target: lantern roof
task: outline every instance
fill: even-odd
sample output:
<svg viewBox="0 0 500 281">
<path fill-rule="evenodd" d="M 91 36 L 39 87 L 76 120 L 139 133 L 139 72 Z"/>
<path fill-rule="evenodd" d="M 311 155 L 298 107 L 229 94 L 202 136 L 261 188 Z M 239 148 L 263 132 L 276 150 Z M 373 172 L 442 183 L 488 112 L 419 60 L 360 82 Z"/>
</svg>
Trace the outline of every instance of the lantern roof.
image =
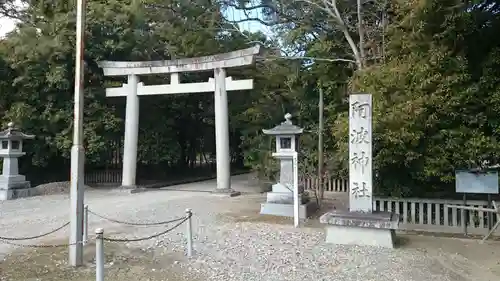
<svg viewBox="0 0 500 281">
<path fill-rule="evenodd" d="M 0 139 L 11 139 L 15 140 L 26 139 L 32 139 L 36 136 L 32 135 L 26 134 L 22 132 L 17 128 L 15 126 L 13 122 L 9 122 L 8 124 L 8 128 L 0 132 Z"/>
<path fill-rule="evenodd" d="M 288 113 L 284 115 L 285 121 L 271 129 L 264 129 L 262 130 L 264 134 L 269 135 L 295 135 L 302 134 L 304 129 L 297 126 L 292 123 L 291 118 L 292 120 L 292 114 Z"/>
</svg>

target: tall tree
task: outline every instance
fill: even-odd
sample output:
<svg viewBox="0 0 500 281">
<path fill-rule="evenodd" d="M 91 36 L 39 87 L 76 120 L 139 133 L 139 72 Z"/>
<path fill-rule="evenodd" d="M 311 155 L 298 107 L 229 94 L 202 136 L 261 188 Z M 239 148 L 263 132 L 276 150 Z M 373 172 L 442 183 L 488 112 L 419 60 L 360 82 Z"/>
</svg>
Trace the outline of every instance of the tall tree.
<svg viewBox="0 0 500 281">
<path fill-rule="evenodd" d="M 374 94 L 374 126 L 376 185 L 380 193 L 395 195 L 428 195 L 438 192 L 449 192 L 453 190 L 454 169 L 478 167 L 486 160 L 491 164 L 499 163 L 498 121 L 497 101 L 499 92 L 499 79 L 494 77 L 498 63 L 499 40 L 485 40 L 494 30 L 498 30 L 499 17 L 495 11 L 472 5 L 457 5 L 457 1 L 413 1 L 393 5 L 394 22 L 390 30 L 386 64 L 375 66 L 356 77 L 353 81 L 361 90 Z M 347 169 L 347 117 L 344 113 L 332 131 L 338 141 L 339 152 L 337 156 Z M 485 53 L 479 53 L 476 48 L 480 49 Z M 480 42 L 480 46 L 472 47 Z"/>
</svg>

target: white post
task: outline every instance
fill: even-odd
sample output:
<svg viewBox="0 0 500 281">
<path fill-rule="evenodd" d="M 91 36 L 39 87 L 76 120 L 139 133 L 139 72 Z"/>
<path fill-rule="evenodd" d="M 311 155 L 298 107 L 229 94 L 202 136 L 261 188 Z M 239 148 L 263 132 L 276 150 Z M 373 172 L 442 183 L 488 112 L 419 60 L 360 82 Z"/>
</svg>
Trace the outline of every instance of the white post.
<svg viewBox="0 0 500 281">
<path fill-rule="evenodd" d="M 77 0 L 76 37 L 75 71 L 74 100 L 73 143 L 71 150 L 70 194 L 70 217 L 69 264 L 72 266 L 79 266 L 83 264 L 83 250 L 82 239 L 83 233 L 82 229 L 83 225 L 84 183 L 84 158 L 85 156 L 83 144 L 83 118 L 84 96 L 83 84 L 84 78 L 83 60 L 84 46 L 85 1 L 86 0 Z"/>
<path fill-rule="evenodd" d="M 103 237 L 104 231 L 101 227 L 95 230 L 96 236 L 96 252 L 95 256 L 96 268 L 96 281 L 104 281 L 104 242 Z"/>
<path fill-rule="evenodd" d="M 214 70 L 215 88 L 214 104 L 215 118 L 216 155 L 217 190 L 229 191 L 231 187 L 230 178 L 230 161 L 229 138 L 229 128 L 228 105 L 228 101 L 225 81 L 226 83 L 226 73 L 224 68 L 217 68 Z"/>
<path fill-rule="evenodd" d="M 192 252 L 193 248 L 192 243 L 192 213 L 191 209 L 186 209 L 186 215 L 188 219 L 187 218 L 186 225 L 187 225 L 186 230 L 187 249 L 187 256 L 190 257 L 192 256 Z"/>
<path fill-rule="evenodd" d="M 300 222 L 299 213 L 299 204 L 300 206 L 299 197 L 298 174 L 298 153 L 294 151 L 293 156 L 293 185 L 294 205 L 294 225 L 295 227 L 299 227 L 299 220 Z"/>
<path fill-rule="evenodd" d="M 134 187 L 136 183 L 137 154 L 139 122 L 139 98 L 137 94 L 137 85 L 139 80 L 137 75 L 128 75 L 128 85 L 126 101 L 125 133 L 123 159 L 122 182 L 122 186 L 127 187 Z"/>
<path fill-rule="evenodd" d="M 84 219 L 83 230 L 83 245 L 85 246 L 88 242 L 88 228 L 89 224 L 88 219 L 88 205 L 85 205 L 84 208 L 84 214 L 83 221 Z"/>
</svg>

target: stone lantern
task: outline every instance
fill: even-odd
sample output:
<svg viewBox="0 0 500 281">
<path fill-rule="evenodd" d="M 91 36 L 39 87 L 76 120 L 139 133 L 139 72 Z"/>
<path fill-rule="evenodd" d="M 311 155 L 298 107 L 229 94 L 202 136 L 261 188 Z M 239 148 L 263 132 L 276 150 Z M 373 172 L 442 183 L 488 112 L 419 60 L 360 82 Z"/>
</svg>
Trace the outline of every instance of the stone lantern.
<svg viewBox="0 0 500 281">
<path fill-rule="evenodd" d="M 0 200 L 9 200 L 22 197 L 33 196 L 30 181 L 26 181 L 26 177 L 22 175 L 19 175 L 18 164 L 18 158 L 26 154 L 26 153 L 22 151 L 23 145 L 23 140 L 28 139 L 33 139 L 35 135 L 29 135 L 22 132 L 14 126 L 13 122 L 10 122 L 7 129 L 0 132 L 0 140 L 1 144 L 0 149 L 0 155 L 3 159 L 3 165 L 2 174 L 0 177 Z"/>
<path fill-rule="evenodd" d="M 293 156 L 295 152 L 298 152 L 299 136 L 303 133 L 303 129 L 293 124 L 291 120 L 292 115 L 288 113 L 285 116 L 285 121 L 271 129 L 263 130 L 264 134 L 276 137 L 276 152 L 272 153 L 272 156 L 278 159 L 280 163 L 279 182 L 272 186 L 272 191 L 267 193 L 267 198 L 266 203 L 261 204 L 261 214 L 292 217 L 294 216 L 294 212 L 293 181 L 294 177 Z M 299 207 L 299 217 L 302 219 L 307 218 L 309 212 L 314 211 L 316 204 L 310 200 L 303 192 L 303 186 L 299 184 L 299 199 L 301 203 Z"/>
</svg>

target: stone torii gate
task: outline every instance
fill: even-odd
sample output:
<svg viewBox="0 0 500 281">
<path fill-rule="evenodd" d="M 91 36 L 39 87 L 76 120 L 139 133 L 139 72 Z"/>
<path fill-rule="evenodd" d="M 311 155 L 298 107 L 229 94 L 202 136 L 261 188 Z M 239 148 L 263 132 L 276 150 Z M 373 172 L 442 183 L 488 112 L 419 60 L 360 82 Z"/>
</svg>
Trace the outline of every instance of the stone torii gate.
<svg viewBox="0 0 500 281">
<path fill-rule="evenodd" d="M 103 70 L 105 76 L 128 76 L 128 82 L 121 87 L 106 89 L 106 97 L 126 96 L 125 134 L 122 175 L 122 187 L 136 187 L 136 173 L 139 115 L 139 96 L 198 93 L 214 92 L 216 152 L 217 187 L 215 192 L 231 195 L 239 194 L 231 189 L 230 174 L 229 125 L 227 91 L 246 90 L 253 89 L 253 79 L 239 80 L 234 80 L 230 77 L 226 77 L 226 68 L 237 67 L 254 64 L 256 55 L 260 53 L 260 45 L 254 47 L 226 53 L 209 56 L 161 61 L 103 61 L 98 63 Z M 195 83 L 179 83 L 179 72 L 198 72 L 214 70 L 214 77 L 207 82 Z M 145 85 L 139 82 L 139 75 L 150 75 L 153 74 L 170 74 L 171 78 L 170 84 L 156 85 Z"/>
</svg>

